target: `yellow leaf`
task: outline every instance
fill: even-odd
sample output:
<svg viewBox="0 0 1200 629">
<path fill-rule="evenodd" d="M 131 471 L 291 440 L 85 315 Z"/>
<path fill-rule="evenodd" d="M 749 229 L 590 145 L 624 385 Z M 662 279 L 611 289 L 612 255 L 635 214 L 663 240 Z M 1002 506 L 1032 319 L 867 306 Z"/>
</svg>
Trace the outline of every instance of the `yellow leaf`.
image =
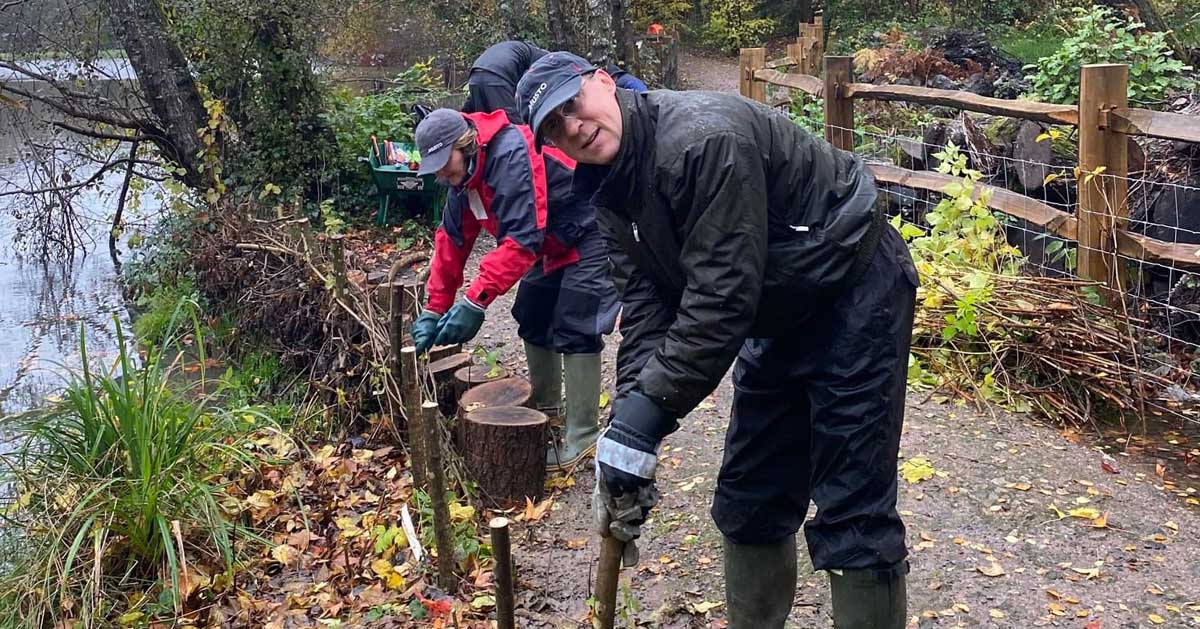
<svg viewBox="0 0 1200 629">
<path fill-rule="evenodd" d="M 702 601 L 691 606 L 695 613 L 700 614 L 705 614 L 714 609 L 721 607 L 724 604 L 720 602 L 714 602 Z"/>
<path fill-rule="evenodd" d="M 607 391 L 602 391 L 600 395 L 598 405 L 600 409 L 604 409 L 608 406 L 610 399 L 609 395 Z"/>
<path fill-rule="evenodd" d="M 393 572 L 388 575 L 386 580 L 388 589 L 399 591 L 404 589 L 406 585 L 406 580 L 404 576 L 396 572 Z"/>
<path fill-rule="evenodd" d="M 276 492 L 269 490 L 259 490 L 246 499 L 246 504 L 251 507 L 257 509 L 266 509 L 271 507 L 274 503 Z"/>
<path fill-rule="evenodd" d="M 1148 619 L 1153 623 L 1157 625 L 1165 623 L 1165 619 L 1160 615 L 1152 613 L 1148 615 Z"/>
<path fill-rule="evenodd" d="M 374 573 L 381 578 L 385 578 L 394 572 L 391 562 L 385 559 L 376 559 L 371 564 L 371 568 Z"/>
<path fill-rule="evenodd" d="M 1003 567 L 997 562 L 991 561 L 988 566 L 977 566 L 977 571 L 978 571 L 986 576 L 993 577 L 997 577 L 1005 575 L 1006 573 Z"/>
<path fill-rule="evenodd" d="M 1072 517 L 1093 520 L 1097 518 L 1101 515 L 1097 509 L 1089 507 L 1082 507 L 1069 510 L 1069 515 Z"/>
<path fill-rule="evenodd" d="M 468 521 L 474 518 L 475 510 L 473 506 L 467 505 L 461 505 L 455 501 L 449 504 L 449 513 L 452 521 L 457 522 L 461 522 Z"/>
<path fill-rule="evenodd" d="M 1036 137 L 1035 142 L 1039 143 L 1052 138 L 1051 134 L 1047 132 L 1043 132 Z"/>
<path fill-rule="evenodd" d="M 996 619 L 1001 619 L 1005 618 L 1006 614 L 1002 611 L 997 609 L 990 609 L 989 612 L 989 616 Z"/>
<path fill-rule="evenodd" d="M 936 470 L 928 460 L 923 457 L 915 457 L 905 461 L 900 468 L 900 474 L 908 483 L 913 484 L 918 483 L 933 478 L 936 472 Z"/>
<path fill-rule="evenodd" d="M 289 565 L 298 557 L 299 553 L 297 549 L 285 544 L 281 544 L 271 549 L 271 556 L 282 565 Z"/>
<path fill-rule="evenodd" d="M 550 490 L 557 489 L 566 489 L 575 486 L 575 481 L 574 477 L 568 476 L 556 476 L 545 481 L 545 488 Z"/>
<path fill-rule="evenodd" d="M 145 615 L 139 611 L 134 611 L 125 614 L 119 617 L 118 622 L 123 626 L 127 627 L 136 625 Z"/>
<path fill-rule="evenodd" d="M 1047 185 L 1061 176 L 1059 173 L 1050 173 L 1044 178 L 1043 185 Z"/>
<path fill-rule="evenodd" d="M 1047 507 L 1052 510 L 1060 520 L 1068 517 L 1066 513 L 1062 512 L 1057 506 L 1056 504 L 1052 503 Z"/>
<path fill-rule="evenodd" d="M 1168 521 L 1163 525 L 1167 528 L 1175 532 L 1179 532 L 1179 525 L 1172 521 Z"/>
<path fill-rule="evenodd" d="M 1108 514 L 1107 512 L 1092 520 L 1092 526 L 1095 528 L 1107 528 L 1107 520 Z"/>
</svg>

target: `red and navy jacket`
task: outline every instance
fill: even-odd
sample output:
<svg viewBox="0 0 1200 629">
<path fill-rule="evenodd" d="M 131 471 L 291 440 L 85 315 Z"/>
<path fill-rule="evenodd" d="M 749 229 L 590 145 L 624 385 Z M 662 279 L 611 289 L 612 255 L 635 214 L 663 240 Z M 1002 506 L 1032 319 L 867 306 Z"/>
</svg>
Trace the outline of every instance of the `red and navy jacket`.
<svg viewBox="0 0 1200 629">
<path fill-rule="evenodd" d="M 463 114 L 478 130 L 478 153 L 472 175 L 462 186 L 451 189 L 435 239 L 435 249 L 427 287 L 427 310 L 446 313 L 463 281 L 463 270 L 481 228 L 495 236 L 499 247 L 483 256 L 478 275 L 465 292 L 467 299 L 483 307 L 508 290 L 540 260 L 548 274 L 580 260 L 574 245 L 589 231 L 596 230 L 594 210 L 588 201 L 574 194 L 572 182 L 575 162 L 549 146 L 540 153 L 534 150 L 534 137 L 527 126 L 511 124 L 503 111 Z"/>
</svg>

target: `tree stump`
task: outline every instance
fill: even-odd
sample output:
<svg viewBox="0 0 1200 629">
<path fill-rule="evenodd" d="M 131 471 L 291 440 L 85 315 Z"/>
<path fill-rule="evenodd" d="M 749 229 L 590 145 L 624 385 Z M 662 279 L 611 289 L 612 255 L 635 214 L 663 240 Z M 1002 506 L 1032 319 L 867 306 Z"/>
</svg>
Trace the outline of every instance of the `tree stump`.
<svg viewBox="0 0 1200 629">
<path fill-rule="evenodd" d="M 459 400 L 459 406 L 466 413 L 482 408 L 506 406 L 520 407 L 527 406 L 531 397 L 531 386 L 529 382 L 521 378 L 509 377 L 481 384 L 467 391 Z"/>
<path fill-rule="evenodd" d="M 455 371 L 453 379 L 453 396 L 456 402 L 467 391 L 481 384 L 509 377 L 509 371 L 501 365 L 496 365 L 496 372 L 490 374 L 491 368 L 486 365 L 476 365 L 472 364 Z"/>
<path fill-rule="evenodd" d="M 428 371 L 433 381 L 440 412 L 446 417 L 454 417 L 457 413 L 457 396 L 454 381 L 455 372 L 464 367 L 471 364 L 471 355 L 467 353 L 456 353 L 437 360 L 431 359 L 428 367 Z"/>
<path fill-rule="evenodd" d="M 466 413 L 462 422 L 464 442 L 462 454 L 467 469 L 477 482 L 484 496 L 504 507 L 523 504 L 526 498 L 537 501 L 543 493 L 545 470 L 545 433 L 548 419 L 542 412 L 523 407 L 492 407 L 476 409 Z"/>
<path fill-rule="evenodd" d="M 457 344 L 453 345 L 448 345 L 434 346 L 428 350 L 428 356 L 431 363 L 462 352 L 462 344 Z"/>
</svg>

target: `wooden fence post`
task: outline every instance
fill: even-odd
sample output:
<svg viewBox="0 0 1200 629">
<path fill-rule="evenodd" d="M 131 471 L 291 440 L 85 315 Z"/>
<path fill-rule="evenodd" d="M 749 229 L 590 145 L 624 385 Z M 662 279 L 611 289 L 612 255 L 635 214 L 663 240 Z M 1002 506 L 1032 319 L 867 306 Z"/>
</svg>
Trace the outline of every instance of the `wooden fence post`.
<svg viewBox="0 0 1200 629">
<path fill-rule="evenodd" d="M 845 97 L 846 86 L 853 82 L 853 58 L 848 56 L 825 56 L 824 98 L 825 124 L 825 138 L 837 148 L 853 152 L 854 144 L 854 107 L 852 99 Z"/>
<path fill-rule="evenodd" d="M 1128 286 L 1127 273 L 1116 254 L 1115 228 L 1124 227 L 1128 214 L 1127 198 L 1128 142 L 1126 135 L 1103 129 L 1109 109 L 1127 107 L 1128 66 L 1121 64 L 1095 64 L 1082 67 L 1080 79 L 1078 190 L 1079 203 L 1077 212 L 1078 238 L 1077 260 L 1079 276 L 1104 283 L 1108 287 L 1109 303 L 1119 304 L 1124 290 Z"/>
<path fill-rule="evenodd" d="M 766 102 L 766 83 L 754 80 L 754 71 L 766 68 L 766 48 L 745 48 L 740 50 L 739 60 L 740 80 L 740 91 L 741 95 L 759 102 Z"/>
</svg>

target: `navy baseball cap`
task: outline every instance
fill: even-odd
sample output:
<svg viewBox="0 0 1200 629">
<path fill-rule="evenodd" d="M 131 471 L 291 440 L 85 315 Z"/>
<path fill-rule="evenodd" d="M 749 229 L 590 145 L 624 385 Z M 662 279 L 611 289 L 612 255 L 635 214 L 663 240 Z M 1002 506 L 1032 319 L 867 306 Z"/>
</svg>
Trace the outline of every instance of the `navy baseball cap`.
<svg viewBox="0 0 1200 629">
<path fill-rule="evenodd" d="M 568 52 L 559 51 L 548 54 L 534 62 L 518 82 L 516 94 L 519 108 L 535 136 L 535 147 L 540 152 L 542 143 L 539 128 L 548 114 L 578 94 L 581 88 L 583 77 L 597 70 L 595 66 L 583 58 Z"/>
<path fill-rule="evenodd" d="M 415 141 L 422 159 L 418 171 L 419 176 L 434 173 L 441 169 L 448 162 L 454 144 L 468 129 L 468 123 L 460 112 L 447 108 L 441 108 L 430 113 L 417 125 L 415 132 Z"/>
</svg>

